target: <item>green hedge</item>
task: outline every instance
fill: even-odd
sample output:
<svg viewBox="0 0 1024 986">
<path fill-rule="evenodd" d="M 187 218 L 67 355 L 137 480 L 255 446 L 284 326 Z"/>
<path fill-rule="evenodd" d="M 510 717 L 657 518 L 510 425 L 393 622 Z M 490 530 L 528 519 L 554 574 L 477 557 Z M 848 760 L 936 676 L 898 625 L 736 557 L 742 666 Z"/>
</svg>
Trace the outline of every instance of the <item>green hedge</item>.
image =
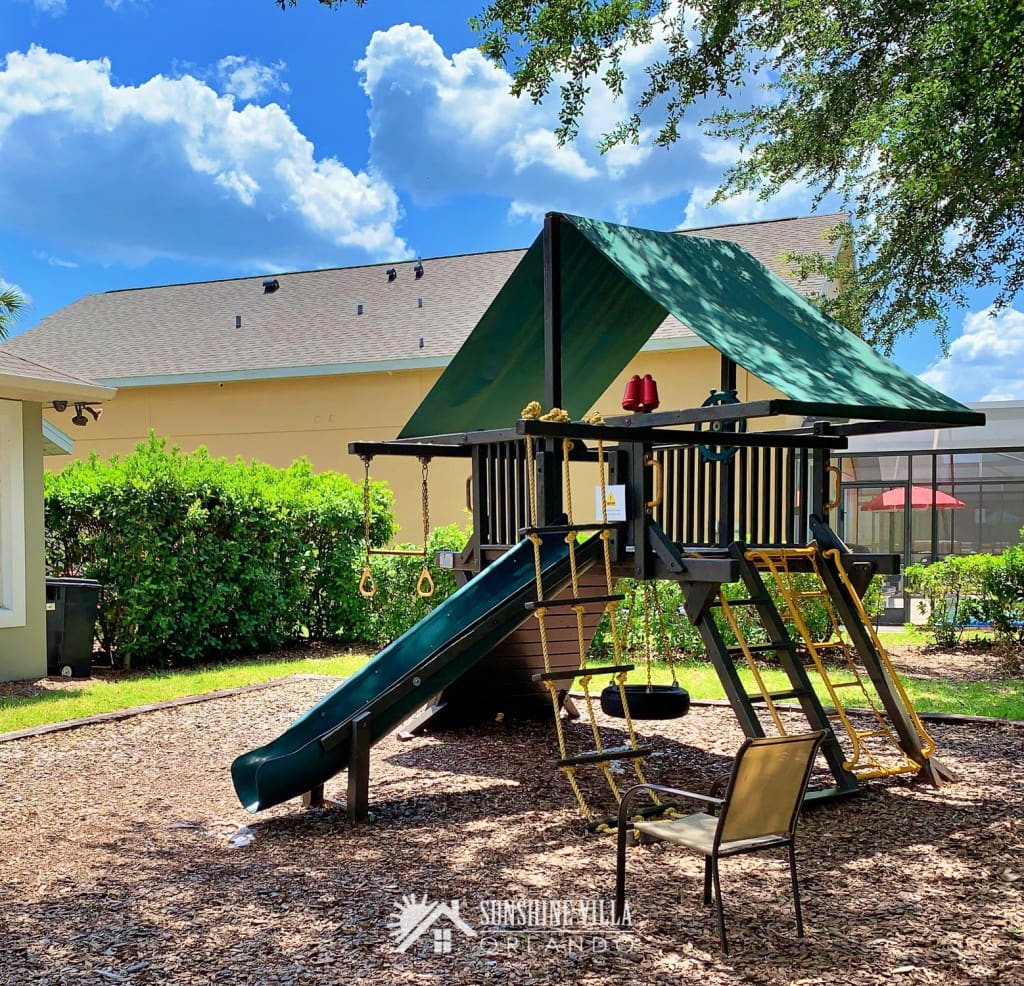
<svg viewBox="0 0 1024 986">
<path fill-rule="evenodd" d="M 100 645 L 120 666 L 177 665 L 213 656 L 227 656 L 274 648 L 301 638 L 363 640 L 370 636 L 371 614 L 357 592 L 363 532 L 363 488 L 339 473 L 316 473 L 302 458 L 283 471 L 262 464 L 214 459 L 203 449 L 187 455 L 153 435 L 128 456 L 75 462 L 45 480 L 48 570 L 53 574 L 95 578 L 105 586 L 98 623 Z M 371 485 L 372 541 L 381 545 L 393 535 L 390 491 L 381 484 Z"/>
</svg>

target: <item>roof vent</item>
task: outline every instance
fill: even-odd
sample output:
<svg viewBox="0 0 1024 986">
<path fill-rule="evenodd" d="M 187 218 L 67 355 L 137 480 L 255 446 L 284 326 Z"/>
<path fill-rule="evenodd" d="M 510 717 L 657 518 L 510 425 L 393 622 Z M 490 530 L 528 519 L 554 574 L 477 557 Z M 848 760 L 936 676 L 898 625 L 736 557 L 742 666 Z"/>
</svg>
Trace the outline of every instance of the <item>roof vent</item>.
<svg viewBox="0 0 1024 986">
<path fill-rule="evenodd" d="M 271 279 L 262 280 L 262 283 L 264 294 L 270 294 L 275 292 L 280 288 L 279 281 L 275 278 Z"/>
<path fill-rule="evenodd" d="M 235 328 L 239 330 L 242 326 L 242 315 L 235 315 Z"/>
<path fill-rule="evenodd" d="M 419 341 L 419 348 L 422 349 L 424 348 L 424 338 L 420 336 Z"/>
<path fill-rule="evenodd" d="M 423 307 L 423 298 L 421 297 L 417 299 L 418 301 L 418 308 L 422 309 Z"/>
<path fill-rule="evenodd" d="M 396 268 L 392 267 L 387 269 L 386 274 L 388 284 L 392 282 L 397 278 L 397 272 Z"/>
<path fill-rule="evenodd" d="M 417 260 L 416 264 L 415 264 L 413 269 L 415 278 L 418 279 L 422 278 L 424 274 L 424 269 L 421 261 Z"/>
<path fill-rule="evenodd" d="M 357 315 L 362 315 L 364 311 L 364 305 L 362 304 L 357 304 Z"/>
</svg>

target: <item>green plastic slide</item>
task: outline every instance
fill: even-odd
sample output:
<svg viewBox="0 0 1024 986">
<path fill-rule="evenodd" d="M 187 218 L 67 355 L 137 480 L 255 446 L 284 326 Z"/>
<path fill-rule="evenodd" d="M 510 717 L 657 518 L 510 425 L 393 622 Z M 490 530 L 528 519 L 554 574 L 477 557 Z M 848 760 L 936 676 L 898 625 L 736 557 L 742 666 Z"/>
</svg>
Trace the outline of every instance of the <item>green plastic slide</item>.
<svg viewBox="0 0 1024 986">
<path fill-rule="evenodd" d="M 371 742 L 376 742 L 484 657 L 527 618 L 526 603 L 536 600 L 535 568 L 532 544 L 526 539 L 432 610 L 424 619 L 384 649 L 360 671 L 345 681 L 296 721 L 277 740 L 236 758 L 231 769 L 236 792 L 244 808 L 252 813 L 301 796 L 348 767 L 350 742 L 345 735 L 346 725 L 364 712 L 370 715 Z M 544 535 L 541 551 L 545 595 L 551 596 L 569 581 L 568 549 L 563 534 Z M 576 548 L 578 561 L 590 560 L 600 549 L 600 539 L 594 538 Z"/>
</svg>

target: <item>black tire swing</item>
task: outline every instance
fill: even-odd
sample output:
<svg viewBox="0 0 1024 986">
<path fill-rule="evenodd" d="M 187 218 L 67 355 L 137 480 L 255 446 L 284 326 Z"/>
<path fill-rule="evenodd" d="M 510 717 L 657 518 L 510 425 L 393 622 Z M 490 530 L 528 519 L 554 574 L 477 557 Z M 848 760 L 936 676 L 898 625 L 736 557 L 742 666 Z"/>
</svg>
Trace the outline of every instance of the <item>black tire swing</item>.
<svg viewBox="0 0 1024 986">
<path fill-rule="evenodd" d="M 610 717 L 640 720 L 663 720 L 679 718 L 687 714 L 690 707 L 690 694 L 678 683 L 673 655 L 668 642 L 663 613 L 657 587 L 654 583 L 646 581 L 642 583 L 643 627 L 643 659 L 646 669 L 646 683 L 632 683 L 623 685 L 628 711 L 623 707 L 622 694 L 617 684 L 610 685 L 601 692 L 601 707 L 603 712 Z M 652 614 L 658 629 L 660 656 L 664 658 L 670 669 L 672 683 L 668 685 L 652 684 L 652 664 L 654 659 L 651 626 Z M 631 596 L 623 632 L 624 652 L 633 649 L 628 639 L 634 608 L 641 590 L 638 585 Z"/>
</svg>

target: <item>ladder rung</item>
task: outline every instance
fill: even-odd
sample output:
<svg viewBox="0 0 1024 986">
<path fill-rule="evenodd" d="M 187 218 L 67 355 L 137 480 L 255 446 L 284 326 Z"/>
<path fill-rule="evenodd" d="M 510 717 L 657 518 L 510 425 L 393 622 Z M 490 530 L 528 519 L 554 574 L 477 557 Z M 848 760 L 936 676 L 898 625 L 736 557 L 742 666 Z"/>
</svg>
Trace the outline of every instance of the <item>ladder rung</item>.
<svg viewBox="0 0 1024 986">
<path fill-rule="evenodd" d="M 733 599 L 724 601 L 731 607 L 754 605 L 762 604 L 770 601 L 770 597 L 756 597 Z M 720 600 L 715 600 L 712 605 L 721 607 L 724 603 Z"/>
<path fill-rule="evenodd" d="M 875 730 L 871 731 L 855 731 L 855 736 L 859 739 L 882 737 L 889 737 L 890 734 L 888 730 Z"/>
<path fill-rule="evenodd" d="M 783 650 L 787 649 L 787 643 L 778 643 L 748 646 L 746 650 L 751 653 L 762 653 Z M 745 654 L 743 648 L 739 647 L 727 647 L 726 652 L 730 655 L 736 656 Z"/>
<path fill-rule="evenodd" d="M 842 689 L 854 687 L 863 687 L 860 681 L 851 681 L 853 682 L 830 683 L 832 689 Z"/>
<path fill-rule="evenodd" d="M 634 670 L 636 665 L 630 664 L 580 668 L 580 667 L 559 669 L 532 675 L 532 681 L 570 681 L 579 677 L 620 673 Z"/>
<path fill-rule="evenodd" d="M 525 605 L 527 610 L 535 610 L 540 608 L 561 607 L 568 607 L 578 605 L 614 602 L 625 600 L 625 594 L 613 594 L 611 595 L 604 595 L 580 597 L 556 598 L 543 599 L 535 602 L 529 602 Z"/>
<path fill-rule="evenodd" d="M 527 536 L 532 534 L 584 532 L 592 531 L 613 530 L 623 525 L 620 523 L 594 523 L 590 524 L 565 524 L 542 526 L 531 526 L 520 528 L 518 532 L 520 536 Z"/>
<path fill-rule="evenodd" d="M 748 700 L 752 702 L 757 702 L 770 700 L 774 701 L 788 699 L 805 697 L 811 693 L 805 689 L 792 689 L 774 692 L 769 692 L 765 695 L 758 693 L 751 693 L 747 695 Z"/>
<path fill-rule="evenodd" d="M 622 747 L 608 748 L 602 751 L 591 751 L 556 761 L 557 767 L 567 767 L 588 764 L 595 764 L 624 759 L 636 759 L 646 757 L 652 752 L 653 748 L 649 746 L 637 747 L 624 746 Z"/>
</svg>

